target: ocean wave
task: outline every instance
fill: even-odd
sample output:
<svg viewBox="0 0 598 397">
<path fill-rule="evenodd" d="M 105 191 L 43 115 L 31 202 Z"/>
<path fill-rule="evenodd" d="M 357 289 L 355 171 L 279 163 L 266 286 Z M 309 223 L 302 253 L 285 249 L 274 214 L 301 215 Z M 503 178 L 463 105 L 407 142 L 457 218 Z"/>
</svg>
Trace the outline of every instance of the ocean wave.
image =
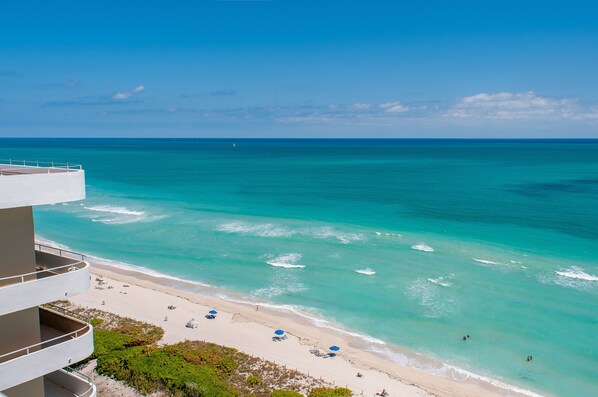
<svg viewBox="0 0 598 397">
<path fill-rule="evenodd" d="M 431 283 L 445 287 L 448 287 L 452 285 L 452 283 L 448 281 L 443 277 L 439 277 L 435 279 L 431 278 L 426 279 Z"/>
<path fill-rule="evenodd" d="M 130 210 L 125 207 L 117 207 L 105 205 L 98 206 L 94 206 L 90 207 L 84 206 L 83 208 L 91 211 L 107 213 L 112 213 L 117 214 L 137 216 L 141 216 L 145 214 L 145 211 L 136 211 Z"/>
<path fill-rule="evenodd" d="M 401 236 L 403 235 L 395 233 L 381 232 L 376 231 L 375 234 L 379 236 L 399 237 L 403 237 Z"/>
<path fill-rule="evenodd" d="M 354 270 L 354 272 L 365 275 L 369 276 L 377 274 L 376 273 L 373 269 L 369 268 L 366 268 L 364 269 L 360 269 Z"/>
<path fill-rule="evenodd" d="M 358 241 L 366 240 L 365 235 L 358 233 L 347 233 L 339 231 L 329 226 L 293 229 L 271 223 L 252 224 L 244 222 L 231 222 L 218 225 L 215 229 L 220 232 L 246 234 L 261 237 L 277 237 L 286 238 L 298 235 L 306 236 L 317 239 L 335 239 L 344 244 L 349 244 Z"/>
<path fill-rule="evenodd" d="M 263 297 L 268 299 L 288 293 L 296 293 L 305 291 L 306 287 L 301 283 L 297 283 L 284 286 L 272 286 L 268 287 L 260 288 L 253 290 L 251 294 L 258 297 Z"/>
<path fill-rule="evenodd" d="M 253 290 L 251 294 L 255 296 L 269 299 L 278 296 L 289 293 L 299 293 L 307 290 L 296 272 L 283 272 L 277 272 L 270 274 L 267 280 L 267 286 Z M 298 260 L 296 256 L 301 257 L 297 254 L 285 254 L 288 258 L 284 260 Z"/>
<path fill-rule="evenodd" d="M 249 234 L 264 237 L 289 237 L 298 233 L 295 231 L 269 223 L 261 224 L 251 224 L 240 222 L 232 222 L 219 225 L 215 230 L 227 233 L 232 233 Z"/>
<path fill-rule="evenodd" d="M 423 310 L 422 315 L 426 317 L 435 318 L 439 318 L 446 317 L 459 311 L 459 303 L 450 289 L 445 288 L 441 285 L 437 283 L 432 283 L 429 279 L 419 278 L 412 282 L 406 292 L 408 298 L 418 304 Z"/>
<path fill-rule="evenodd" d="M 425 243 L 418 243 L 411 246 L 411 249 L 426 252 L 433 252 L 434 250 L 433 248 Z"/>
<path fill-rule="evenodd" d="M 561 269 L 555 272 L 558 276 L 574 279 L 581 280 L 593 282 L 594 281 L 598 281 L 598 276 L 591 275 L 583 271 L 585 270 L 577 266 L 573 266 L 566 269 Z"/>
<path fill-rule="evenodd" d="M 324 226 L 326 227 L 321 227 L 304 229 L 304 233 L 318 239 L 327 239 L 331 238 L 336 239 L 340 242 L 344 244 L 349 244 L 353 242 L 366 240 L 365 235 L 358 233 L 344 233 L 334 229 L 332 227 Z"/>
<path fill-rule="evenodd" d="M 482 259 L 472 258 L 474 261 L 480 263 L 488 265 L 503 265 L 505 264 L 489 260 Z"/>
<path fill-rule="evenodd" d="M 306 266 L 297 264 L 298 261 L 301 260 L 301 254 L 297 253 L 287 253 L 278 256 L 266 262 L 269 266 L 270 265 L 274 267 L 285 268 L 303 268 Z"/>
<path fill-rule="evenodd" d="M 92 222 L 97 222 L 110 225 L 120 225 L 134 223 L 144 223 L 156 221 L 165 218 L 167 215 L 151 215 L 144 211 L 133 210 L 120 206 L 101 205 L 93 206 L 81 206 L 85 209 L 96 215 L 84 214 L 84 217 L 90 218 Z"/>
</svg>

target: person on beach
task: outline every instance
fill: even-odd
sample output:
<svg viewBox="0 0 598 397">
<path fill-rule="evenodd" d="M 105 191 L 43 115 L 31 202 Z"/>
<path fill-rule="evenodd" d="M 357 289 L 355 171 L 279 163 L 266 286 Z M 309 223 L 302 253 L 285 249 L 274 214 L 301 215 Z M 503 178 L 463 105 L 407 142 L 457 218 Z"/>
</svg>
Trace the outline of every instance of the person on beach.
<svg viewBox="0 0 598 397">
<path fill-rule="evenodd" d="M 359 371 L 356 376 L 359 378 L 363 377 L 363 373 L 362 375 Z"/>
</svg>

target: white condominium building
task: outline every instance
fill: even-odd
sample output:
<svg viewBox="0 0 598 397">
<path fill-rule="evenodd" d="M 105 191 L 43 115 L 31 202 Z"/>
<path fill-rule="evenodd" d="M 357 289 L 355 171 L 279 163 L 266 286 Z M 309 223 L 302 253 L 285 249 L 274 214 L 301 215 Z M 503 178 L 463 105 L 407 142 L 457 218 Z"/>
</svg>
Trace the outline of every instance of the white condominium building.
<svg viewBox="0 0 598 397">
<path fill-rule="evenodd" d="M 89 288 L 90 280 L 89 265 L 82 256 L 71 252 L 35 244 L 33 206 L 77 201 L 85 198 L 85 174 L 81 167 L 74 165 L 20 161 L 0 161 L 0 396 L 18 397 L 96 396 L 96 389 L 89 379 L 75 371 L 62 369 L 89 356 L 93 351 L 93 328 L 86 319 L 48 303 L 70 297 Z"/>
</svg>

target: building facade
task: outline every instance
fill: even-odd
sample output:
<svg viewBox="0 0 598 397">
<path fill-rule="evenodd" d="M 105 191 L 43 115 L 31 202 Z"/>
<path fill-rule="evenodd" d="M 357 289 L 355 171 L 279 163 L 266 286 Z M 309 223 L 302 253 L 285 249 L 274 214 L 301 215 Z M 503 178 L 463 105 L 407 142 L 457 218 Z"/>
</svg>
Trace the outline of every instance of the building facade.
<svg viewBox="0 0 598 397">
<path fill-rule="evenodd" d="M 93 328 L 87 319 L 49 303 L 67 298 L 88 289 L 90 284 L 90 268 L 84 257 L 75 253 L 42 245 L 35 243 L 33 206 L 63 203 L 85 199 L 85 174 L 81 167 L 65 164 L 30 162 L 0 161 L 0 397 L 72 396 L 91 397 L 96 395 L 96 389 L 89 379 L 77 372 L 63 369 L 89 356 L 93 351 Z"/>
</svg>

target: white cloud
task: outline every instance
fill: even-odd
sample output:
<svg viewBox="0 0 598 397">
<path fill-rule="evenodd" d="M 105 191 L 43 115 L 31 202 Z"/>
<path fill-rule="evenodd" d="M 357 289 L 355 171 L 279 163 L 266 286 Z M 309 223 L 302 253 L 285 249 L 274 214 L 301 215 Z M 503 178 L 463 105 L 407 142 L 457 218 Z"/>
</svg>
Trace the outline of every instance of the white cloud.
<svg viewBox="0 0 598 397">
<path fill-rule="evenodd" d="M 131 91 L 128 91 L 118 92 L 112 96 L 113 101 L 114 100 L 123 100 L 127 99 L 135 94 L 136 94 L 145 90 L 145 88 L 143 85 L 139 85 Z"/>
<path fill-rule="evenodd" d="M 366 110 L 371 108 L 372 106 L 371 104 L 367 103 L 354 103 L 356 104 L 352 104 L 351 107 L 352 109 L 361 110 Z"/>
<path fill-rule="evenodd" d="M 485 93 L 481 93 L 460 99 L 455 105 L 448 109 L 446 115 L 459 118 L 503 119 L 508 120 L 540 118 L 574 118 L 575 114 L 579 111 L 576 100 L 572 99 L 563 99 L 540 96 L 531 91 L 518 93 L 503 92 L 491 94 Z"/>
<path fill-rule="evenodd" d="M 384 109 L 385 112 L 390 113 L 401 113 L 410 110 L 410 108 L 404 105 L 397 101 L 398 102 L 391 102 L 380 104 L 380 108 Z"/>
</svg>

